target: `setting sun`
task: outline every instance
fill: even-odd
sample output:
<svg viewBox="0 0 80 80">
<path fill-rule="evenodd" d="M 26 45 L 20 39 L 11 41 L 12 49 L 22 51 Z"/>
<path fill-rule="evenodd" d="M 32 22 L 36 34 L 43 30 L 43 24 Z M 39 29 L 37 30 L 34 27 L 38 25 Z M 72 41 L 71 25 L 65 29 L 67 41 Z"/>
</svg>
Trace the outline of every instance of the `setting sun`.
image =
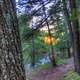
<svg viewBox="0 0 80 80">
<path fill-rule="evenodd" d="M 56 43 L 56 39 L 53 37 L 48 36 L 44 37 L 44 42 L 49 45 L 53 45 L 51 44 L 55 45 Z"/>
</svg>

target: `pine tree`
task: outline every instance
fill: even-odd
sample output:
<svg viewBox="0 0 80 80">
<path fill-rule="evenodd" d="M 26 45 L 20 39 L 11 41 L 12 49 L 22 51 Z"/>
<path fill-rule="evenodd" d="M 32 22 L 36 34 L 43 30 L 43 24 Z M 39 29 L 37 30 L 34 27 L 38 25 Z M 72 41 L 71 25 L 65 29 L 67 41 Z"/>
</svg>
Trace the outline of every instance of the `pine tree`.
<svg viewBox="0 0 80 80">
<path fill-rule="evenodd" d="M 15 0 L 0 0 L 0 80 L 27 80 L 25 79 L 25 75 L 24 68 L 22 62 L 21 46 L 20 36 L 19 35 L 18 23 L 16 15 L 16 9 Z"/>
<path fill-rule="evenodd" d="M 74 44 L 73 42 L 74 46 L 73 44 L 74 48 L 74 59 L 75 67 L 75 71 L 79 73 L 80 75 L 80 36 L 79 27 L 78 14 L 77 15 L 78 11 L 76 1 L 77 0 L 68 0 L 70 1 L 71 13 L 72 26 L 73 34 Z"/>
</svg>

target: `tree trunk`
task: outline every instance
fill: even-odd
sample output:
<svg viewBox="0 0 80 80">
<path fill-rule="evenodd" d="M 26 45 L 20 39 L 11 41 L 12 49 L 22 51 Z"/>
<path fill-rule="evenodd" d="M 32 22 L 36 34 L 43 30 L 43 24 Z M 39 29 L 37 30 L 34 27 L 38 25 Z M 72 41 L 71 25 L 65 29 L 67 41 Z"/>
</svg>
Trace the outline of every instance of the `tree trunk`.
<svg viewBox="0 0 80 80">
<path fill-rule="evenodd" d="M 42 0 L 41 0 L 41 4 L 43 8 L 43 12 L 45 17 L 45 22 L 47 26 L 48 30 L 48 34 L 51 38 L 52 37 L 51 30 L 50 32 L 49 24 L 47 19 L 47 15 L 45 11 L 44 1 Z M 52 63 L 53 68 L 54 67 L 57 66 L 56 60 L 54 54 L 54 52 L 53 45 L 50 45 L 51 52 L 50 59 Z"/>
<path fill-rule="evenodd" d="M 61 50 L 62 55 L 61 53 L 63 59 L 64 57 L 65 59 L 65 51 L 63 47 Z"/>
<path fill-rule="evenodd" d="M 72 41 L 67 40 L 67 48 L 68 58 L 71 58 L 72 54 L 70 50 L 70 42 Z M 73 47 L 72 46 L 72 48 L 73 48 Z"/>
<path fill-rule="evenodd" d="M 67 5 L 66 0 L 62 0 L 63 2 L 63 6 L 64 14 L 66 18 L 67 23 L 70 36 L 70 42 L 73 49 L 73 35 L 72 26 L 69 13 L 67 7 Z M 69 55 L 69 57 L 71 57 L 71 53 L 67 55 Z M 68 40 L 68 42 L 69 42 L 69 41 Z M 69 50 L 69 49 L 68 48 L 68 50 Z"/>
<path fill-rule="evenodd" d="M 72 27 L 73 31 L 74 45 L 74 57 L 75 67 L 75 71 L 79 73 L 80 75 L 80 38 L 79 25 L 77 12 L 79 11 L 77 11 L 76 0 L 69 0 L 70 2 L 71 11 L 72 15 L 71 14 L 72 18 L 72 22 L 73 26 Z"/>
<path fill-rule="evenodd" d="M 71 54 L 69 46 L 67 49 L 68 54 L 68 58 L 71 58 Z"/>
<path fill-rule="evenodd" d="M 31 60 L 31 66 L 34 67 L 35 65 L 35 44 L 34 39 L 34 35 L 32 35 L 32 49 Z"/>
<path fill-rule="evenodd" d="M 50 59 L 53 67 L 56 67 L 57 65 L 57 63 L 55 57 L 54 50 L 52 45 L 50 45 L 51 49 L 51 52 Z"/>
<path fill-rule="evenodd" d="M 18 29 L 19 31 L 18 27 L 18 23 L 16 15 L 15 0 L 0 0 L 0 80 L 26 80 L 25 77 L 24 69 L 23 66 L 22 61 L 21 46 L 19 33 Z"/>
</svg>

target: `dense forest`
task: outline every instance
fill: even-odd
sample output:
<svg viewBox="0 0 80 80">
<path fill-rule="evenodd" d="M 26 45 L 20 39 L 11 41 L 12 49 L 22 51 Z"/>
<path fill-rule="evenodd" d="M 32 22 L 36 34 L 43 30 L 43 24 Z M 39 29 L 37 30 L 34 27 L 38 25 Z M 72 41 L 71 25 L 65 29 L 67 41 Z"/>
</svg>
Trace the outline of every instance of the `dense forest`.
<svg viewBox="0 0 80 80">
<path fill-rule="evenodd" d="M 0 80 L 80 80 L 80 28 L 80 2 L 79 0 L 0 0 Z"/>
</svg>

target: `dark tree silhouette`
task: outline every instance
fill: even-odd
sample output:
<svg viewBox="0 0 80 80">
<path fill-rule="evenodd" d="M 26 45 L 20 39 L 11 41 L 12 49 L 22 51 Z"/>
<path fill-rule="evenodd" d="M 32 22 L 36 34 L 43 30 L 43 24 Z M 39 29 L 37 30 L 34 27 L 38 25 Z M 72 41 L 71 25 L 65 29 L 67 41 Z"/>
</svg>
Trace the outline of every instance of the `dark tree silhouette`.
<svg viewBox="0 0 80 80">
<path fill-rule="evenodd" d="M 80 36 L 79 27 L 78 16 L 77 12 L 78 14 L 77 3 L 76 5 L 76 0 L 69 0 L 70 2 L 71 12 L 72 26 L 73 33 L 74 45 L 74 59 L 75 67 L 75 71 L 79 73 L 80 75 Z"/>
<path fill-rule="evenodd" d="M 69 12 L 67 8 L 67 4 L 66 0 L 62 0 L 63 4 L 63 8 L 64 14 L 66 18 L 66 21 L 67 23 L 70 36 L 70 40 L 69 39 L 68 42 L 68 46 L 69 44 L 69 42 L 70 41 L 72 48 L 73 50 L 73 37 L 72 26 L 70 16 Z M 70 48 L 68 48 L 68 57 L 71 57 Z"/>
</svg>

